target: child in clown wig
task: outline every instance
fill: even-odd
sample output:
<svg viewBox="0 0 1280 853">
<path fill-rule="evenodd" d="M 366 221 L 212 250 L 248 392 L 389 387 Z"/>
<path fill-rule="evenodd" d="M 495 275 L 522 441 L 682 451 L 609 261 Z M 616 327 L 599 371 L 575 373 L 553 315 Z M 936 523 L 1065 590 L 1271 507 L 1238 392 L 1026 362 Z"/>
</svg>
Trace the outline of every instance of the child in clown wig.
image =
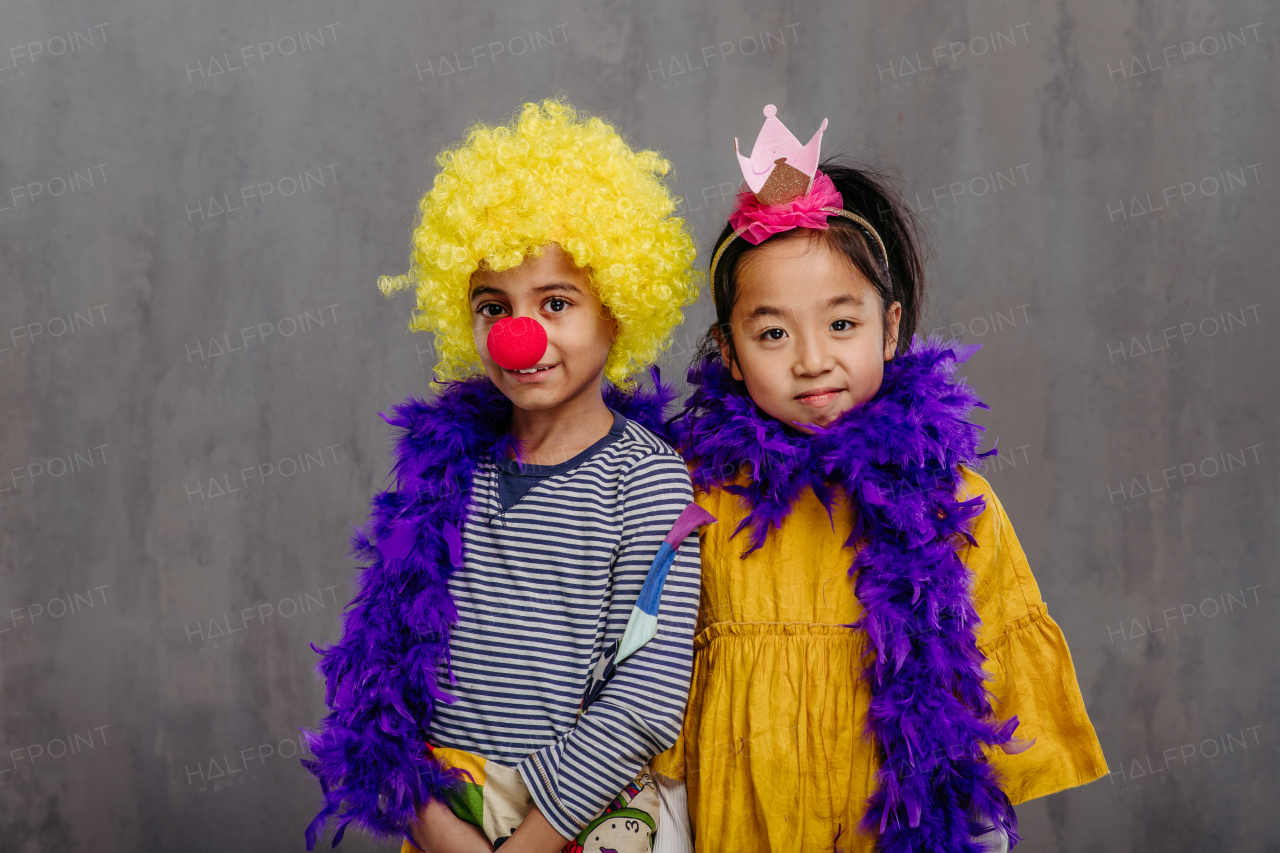
<svg viewBox="0 0 1280 853">
<path fill-rule="evenodd" d="M 767 107 L 765 124 L 750 157 L 738 154 L 747 183 L 717 243 L 710 270 L 717 318 L 688 377 L 695 390 L 672 429 L 690 464 L 698 503 L 720 519 L 702 532 L 703 587 L 691 694 L 679 743 L 651 764 L 655 776 L 685 781 L 694 844 L 699 852 L 857 851 L 959 853 L 1004 849 L 1018 841 L 1014 804 L 1098 779 L 1107 768 L 1081 697 L 1068 647 L 1044 602 L 1004 508 L 977 469 L 980 431 L 967 417 L 980 400 L 954 373 L 975 347 L 914 339 L 922 298 L 922 265 L 907 210 L 881 182 L 862 170 L 818 161 L 822 130 L 802 146 Z"/>
<path fill-rule="evenodd" d="M 335 845 L 350 822 L 376 835 L 402 835 L 404 849 L 446 853 L 489 850 L 501 842 L 506 853 L 594 848 L 609 833 L 609 849 L 648 850 L 659 803 L 645 764 L 677 738 L 687 693 L 699 588 L 696 509 L 686 465 L 662 437 L 664 407 L 674 396 L 653 371 L 654 390 L 642 390 L 628 379 L 653 362 L 695 295 L 693 244 L 661 179 L 669 165 L 654 151 L 633 151 L 605 120 L 582 116 L 560 99 L 524 105 L 507 126 L 473 126 L 464 143 L 440 153 L 434 187 L 421 199 L 409 274 L 379 282 L 385 293 L 415 288 L 418 310 L 411 328 L 435 333 L 439 390 L 432 401 L 408 399 L 386 420 L 399 429 L 394 488 L 374 498 L 370 522 L 352 541 L 366 565 L 344 619 L 343 640 L 321 653 L 330 714 L 308 739 L 325 806 L 307 831 L 308 850 L 331 817 L 338 821 Z M 651 639 L 613 670 L 610 654 L 622 635 L 659 551 L 670 566 L 656 622 L 648 615 Z"/>
</svg>

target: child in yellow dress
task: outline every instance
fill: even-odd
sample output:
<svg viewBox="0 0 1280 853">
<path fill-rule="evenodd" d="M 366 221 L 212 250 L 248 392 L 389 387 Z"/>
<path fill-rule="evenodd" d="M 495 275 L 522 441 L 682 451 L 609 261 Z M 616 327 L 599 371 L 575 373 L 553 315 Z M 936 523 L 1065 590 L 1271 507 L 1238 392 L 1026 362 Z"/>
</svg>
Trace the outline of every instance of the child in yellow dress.
<svg viewBox="0 0 1280 853">
<path fill-rule="evenodd" d="M 766 107 L 766 122 L 750 158 L 738 154 L 747 183 L 718 242 L 710 270 L 717 318 L 688 377 L 695 390 L 673 430 L 690 464 L 697 503 L 720 520 L 701 531 L 702 588 L 691 693 L 680 739 L 650 765 L 666 792 L 685 790 L 694 846 L 700 851 L 1003 851 L 1018 841 L 1014 804 L 1096 780 L 1106 764 L 1085 709 L 1065 638 L 1049 614 L 1003 506 L 977 471 L 980 428 L 967 421 L 979 398 L 954 373 L 975 348 L 913 339 L 921 304 L 922 266 L 909 221 L 893 195 L 865 171 L 817 162 L 822 129 L 803 147 Z M 659 833 L 659 851 L 688 849 L 670 830 Z"/>
</svg>

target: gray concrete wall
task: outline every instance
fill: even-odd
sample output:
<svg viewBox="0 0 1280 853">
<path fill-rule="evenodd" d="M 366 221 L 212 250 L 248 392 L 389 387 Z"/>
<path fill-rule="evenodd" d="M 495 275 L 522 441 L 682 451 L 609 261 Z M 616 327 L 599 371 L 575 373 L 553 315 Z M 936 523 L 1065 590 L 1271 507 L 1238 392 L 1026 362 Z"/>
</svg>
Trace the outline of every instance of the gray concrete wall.
<svg viewBox="0 0 1280 853">
<path fill-rule="evenodd" d="M 318 792 L 297 764 L 297 727 L 316 723 L 324 708 L 308 642 L 334 640 L 352 576 L 345 540 L 388 470 L 388 431 L 376 413 L 428 385 L 429 341 L 404 332 L 411 298 L 382 299 L 374 278 L 406 269 L 413 207 L 434 176 L 433 154 L 475 119 L 503 120 L 520 102 L 563 91 L 580 107 L 607 115 L 637 143 L 666 151 L 701 247 L 714 236 L 739 178 L 731 139 L 753 139 L 766 102 L 800 135 L 830 117 L 826 146 L 896 170 L 931 230 L 933 291 L 928 323 L 984 345 L 968 372 L 993 409 L 982 418 L 1004 451 L 988 474 L 1012 517 L 1051 610 L 1069 638 L 1086 702 L 1114 776 L 1019 808 L 1028 851 L 1261 849 L 1277 845 L 1276 428 L 1276 34 L 1273 5 L 1259 1 L 984 2 L 626 4 L 615 2 L 280 3 L 12 0 L 0 12 L 0 435 L 0 846 L 7 850 L 298 850 Z M 704 297 L 663 364 L 677 373 L 710 313 Z M 249 468 L 274 473 L 231 495 L 210 495 Z M 225 195 L 239 211 L 210 210 Z"/>
</svg>

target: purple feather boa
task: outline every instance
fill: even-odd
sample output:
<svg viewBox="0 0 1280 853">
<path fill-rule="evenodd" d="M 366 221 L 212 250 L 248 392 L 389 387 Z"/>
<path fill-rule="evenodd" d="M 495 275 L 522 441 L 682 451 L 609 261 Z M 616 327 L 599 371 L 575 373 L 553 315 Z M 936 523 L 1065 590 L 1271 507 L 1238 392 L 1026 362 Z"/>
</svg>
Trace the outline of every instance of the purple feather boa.
<svg viewBox="0 0 1280 853">
<path fill-rule="evenodd" d="M 519 448 L 509 434 L 511 402 L 485 377 L 449 382 L 433 401 L 406 398 L 385 421 L 401 431 L 396 442 L 395 487 L 374 496 L 368 525 L 352 536 L 352 554 L 363 561 L 355 595 L 343 615 L 343 639 L 326 649 L 312 648 L 323 656 L 316 669 L 325 681 L 328 712 L 317 732 L 302 732 L 315 759 L 302 762 L 320 780 L 324 806 L 305 831 L 307 850 L 311 850 L 331 817 L 338 821 L 332 844 L 335 848 L 352 822 L 375 836 L 407 835 L 419 806 L 463 781 L 459 772 L 446 769 L 430 757 L 427 738 L 436 704 L 454 701 L 437 683 L 440 672 L 453 681 L 448 641 L 458 615 L 448 590 L 448 577 L 462 566 L 462 528 L 476 470 L 485 461 Z M 604 403 L 670 441 L 663 419 L 677 393 L 651 368 L 652 390 L 640 387 L 628 393 L 608 384 Z"/>
<path fill-rule="evenodd" d="M 751 538 L 743 557 L 761 546 L 771 528 L 778 528 L 804 490 L 811 487 L 830 513 L 838 487 L 849 499 L 855 518 L 848 546 L 862 540 L 850 571 L 864 613 L 852 626 L 867 633 L 870 657 L 863 673 L 872 693 L 867 728 L 879 751 L 878 790 L 870 797 L 862 829 L 876 836 L 881 853 L 919 852 L 980 853 L 973 838 L 992 827 L 977 817 L 988 816 L 1007 832 L 1011 848 L 1018 841 L 1016 816 L 981 748 L 1010 742 L 1018 721 L 997 722 L 984 686 L 983 657 L 976 645 L 977 614 L 970 597 L 970 577 L 956 550 L 970 538 L 971 521 L 984 510 L 983 498 L 957 499 L 958 464 L 974 465 L 983 454 L 978 452 L 981 428 L 966 419 L 974 407 L 987 408 L 955 372 L 975 349 L 929 339 L 886 365 L 883 383 L 876 396 L 810 437 L 761 412 L 716 354 L 690 369 L 688 380 L 697 388 L 672 426 L 681 451 L 696 463 L 691 476 L 699 490 L 717 486 L 742 497 L 750 512 L 733 534 L 747 528 Z M 732 482 L 745 464 L 754 475 L 746 486 Z"/>
</svg>

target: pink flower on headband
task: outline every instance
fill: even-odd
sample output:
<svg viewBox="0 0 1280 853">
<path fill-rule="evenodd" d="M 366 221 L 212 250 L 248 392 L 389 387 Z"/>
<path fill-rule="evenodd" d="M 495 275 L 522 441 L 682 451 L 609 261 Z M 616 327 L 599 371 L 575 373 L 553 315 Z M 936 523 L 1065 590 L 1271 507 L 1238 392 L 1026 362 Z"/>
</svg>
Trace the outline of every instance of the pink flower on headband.
<svg viewBox="0 0 1280 853">
<path fill-rule="evenodd" d="M 800 227 L 822 229 L 828 229 L 827 216 L 832 215 L 823 211 L 824 207 L 843 208 L 843 200 L 830 178 L 817 170 L 808 195 L 799 197 L 790 202 L 766 207 L 760 204 L 755 194 L 747 187 L 739 192 L 734 210 L 728 218 L 735 231 L 743 229 L 741 236 L 751 244 L 758 245 L 771 235 Z"/>
</svg>

